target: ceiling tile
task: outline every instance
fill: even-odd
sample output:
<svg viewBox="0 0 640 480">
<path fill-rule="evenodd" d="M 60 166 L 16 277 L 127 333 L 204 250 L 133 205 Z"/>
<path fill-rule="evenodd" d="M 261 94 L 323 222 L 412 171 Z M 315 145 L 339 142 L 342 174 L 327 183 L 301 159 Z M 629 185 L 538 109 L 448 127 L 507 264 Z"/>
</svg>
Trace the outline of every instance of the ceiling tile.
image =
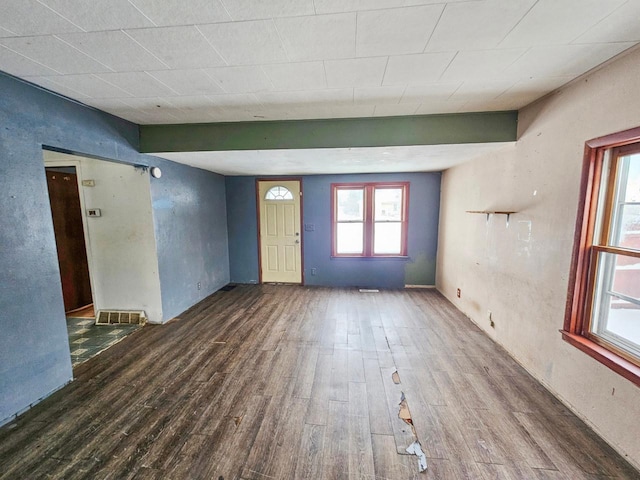
<svg viewBox="0 0 640 480">
<path fill-rule="evenodd" d="M 150 95 L 146 97 L 123 98 L 117 99 L 133 108 L 141 110 L 168 109 L 176 107 L 170 102 L 169 97 L 154 95 Z"/>
<path fill-rule="evenodd" d="M 485 99 L 489 100 L 494 99 L 510 89 L 515 84 L 514 80 L 505 79 L 501 80 L 497 80 L 477 82 L 473 81 L 464 82 L 454 93 L 449 100 L 463 102 L 475 101 L 481 99 Z"/>
<path fill-rule="evenodd" d="M 66 88 L 79 92 L 89 97 L 96 98 L 116 98 L 130 96 L 127 92 L 111 84 L 106 82 L 95 75 L 87 74 L 81 74 L 79 75 L 68 75 L 47 77 L 47 80 Z"/>
<path fill-rule="evenodd" d="M 345 14 L 323 15 L 276 19 L 275 23 L 289 58 L 293 61 L 303 61 L 327 59 L 350 58 L 355 56 L 356 13 L 346 13 Z"/>
<path fill-rule="evenodd" d="M 251 121 L 281 119 L 280 117 L 274 116 L 272 111 L 267 112 L 263 107 L 255 104 L 243 105 L 223 107 L 217 110 L 214 121 L 219 122 L 228 122 Z"/>
<path fill-rule="evenodd" d="M 568 45 L 542 46 L 531 49 L 503 72 L 505 76 L 514 77 L 518 79 L 526 77 L 577 76 L 599 65 L 610 58 L 633 46 L 633 43 L 612 43 L 608 44 Z"/>
<path fill-rule="evenodd" d="M 373 116 L 374 106 L 370 105 L 315 105 L 310 107 L 288 108 L 282 112 L 284 119 L 289 119 L 294 120 L 310 118 L 345 118 L 368 117 Z"/>
<path fill-rule="evenodd" d="M 276 91 L 281 90 L 316 90 L 326 88 L 326 83 L 323 62 L 306 62 L 299 63 L 267 65 L 263 66 L 263 69 L 271 81 Z"/>
<path fill-rule="evenodd" d="M 66 42 L 115 71 L 138 71 L 164 69 L 169 68 L 121 30 L 113 31 L 82 33 L 58 35 L 59 38 Z"/>
<path fill-rule="evenodd" d="M 565 0 L 561 1 L 553 0 L 539 0 L 524 18 L 506 37 L 499 46 L 504 47 L 523 47 L 543 45 L 553 45 L 569 43 L 584 33 L 592 26 L 607 16 L 627 0 Z"/>
<path fill-rule="evenodd" d="M 477 1 L 485 1 L 483 0 L 314 0 L 315 8 L 317 14 L 348 12 L 371 10 L 384 9 L 412 6 L 449 3 L 462 2 L 467 3 Z"/>
<path fill-rule="evenodd" d="M 213 95 L 208 97 L 214 106 L 226 108 L 227 107 L 243 107 L 255 105 L 260 106 L 258 100 L 254 94 L 221 94 L 219 95 Z"/>
<path fill-rule="evenodd" d="M 166 27 L 147 29 L 127 30 L 126 33 L 170 67 L 179 69 L 200 68 L 224 65 L 224 61 L 220 56 L 201 34 L 196 27 L 189 26 L 181 27 Z"/>
<path fill-rule="evenodd" d="M 442 114 L 447 113 L 456 113 L 464 111 L 464 107 L 465 101 L 460 101 L 448 99 L 432 99 L 434 100 L 429 100 L 422 103 L 416 112 L 416 115 Z"/>
<path fill-rule="evenodd" d="M 311 15 L 315 13 L 313 0 L 271 0 L 267 1 L 261 0 L 224 0 L 224 5 L 231 16 L 233 20 L 246 20 L 265 19 L 283 17 Z"/>
<path fill-rule="evenodd" d="M 87 31 L 113 30 L 127 28 L 136 28 L 153 26 L 152 22 L 146 17 L 127 0 L 91 0 L 90 5 L 84 0 L 40 0 L 45 4 L 76 25 Z"/>
<path fill-rule="evenodd" d="M 47 77 L 25 77 L 25 80 L 40 86 L 49 90 L 65 96 L 71 98 L 82 101 L 90 97 L 82 93 L 69 88 L 65 87 L 53 82 Z"/>
<path fill-rule="evenodd" d="M 254 21 L 227 23 L 212 25 L 202 25 L 198 27 L 202 33 L 224 58 L 229 65 L 245 65 L 284 62 L 288 60 L 274 24 L 270 19 Z"/>
<path fill-rule="evenodd" d="M 99 63 L 83 53 L 53 36 L 40 36 L 38 37 L 24 37 L 6 38 L 0 39 L 0 43 L 14 51 L 23 55 L 60 73 L 67 74 L 105 72 L 109 71 L 109 68 Z"/>
<path fill-rule="evenodd" d="M 129 0 L 157 26 L 172 26 L 202 24 L 230 21 L 231 19 L 221 2 L 218 0 L 190 0 L 186 2 L 183 0 Z"/>
<path fill-rule="evenodd" d="M 432 52 L 453 51 L 470 49 L 475 50 L 489 49 L 497 46 L 537 0 L 486 0 L 488 1 L 454 4 L 448 3 L 430 39 L 425 51 Z"/>
<path fill-rule="evenodd" d="M 0 17 L 0 26 L 4 30 L 1 36 L 11 36 L 6 33 L 22 36 L 54 34 L 61 33 L 82 31 L 79 27 L 36 0 L 19 0 L 21 1 L 2 2 L 2 14 Z"/>
<path fill-rule="evenodd" d="M 518 82 L 509 89 L 496 98 L 494 103 L 501 108 L 508 104 L 512 106 L 508 108 L 520 109 L 534 101 L 566 84 L 575 77 L 570 76 L 563 77 L 526 78 Z"/>
<path fill-rule="evenodd" d="M 180 95 L 203 95 L 223 93 L 222 88 L 218 85 L 208 76 L 204 70 L 196 69 L 189 70 L 170 70 L 147 72 L 160 82 L 167 86 Z"/>
<path fill-rule="evenodd" d="M 577 38 L 573 43 L 596 43 L 619 42 L 635 42 L 640 41 L 640 28 L 638 28 L 638 24 L 640 17 L 640 2 L 636 1 L 628 1 L 610 15 L 589 29 L 582 35 Z"/>
<path fill-rule="evenodd" d="M 375 106 L 374 116 L 405 116 L 414 115 L 416 111 L 420 106 L 420 104 L 415 104 L 404 103 L 400 104 L 379 104 Z"/>
<path fill-rule="evenodd" d="M 419 53 L 423 51 L 445 5 L 430 5 L 428 6 L 409 7 L 395 9 L 358 12 L 357 22 L 356 54 L 360 57 L 415 53 Z"/>
<path fill-rule="evenodd" d="M 383 81 L 383 85 L 416 85 L 436 83 L 453 58 L 456 53 L 429 53 L 427 54 L 393 56 L 389 58 L 389 61 Z"/>
<path fill-rule="evenodd" d="M 453 83 L 436 83 L 428 85 L 412 86 L 407 87 L 400 102 L 402 103 L 419 104 L 429 100 L 442 99 L 446 100 L 448 98 L 461 86 L 461 82 L 457 82 Z"/>
<path fill-rule="evenodd" d="M 405 88 L 404 86 L 386 86 L 384 87 L 360 87 L 354 89 L 354 103 L 359 104 L 379 105 L 380 104 L 398 104 L 403 95 Z"/>
<path fill-rule="evenodd" d="M 165 97 L 167 101 L 177 108 L 184 110 L 191 110 L 198 109 L 204 107 L 209 108 L 214 106 L 214 104 L 211 100 L 209 96 L 203 95 L 186 95 L 184 96 L 179 96 Z"/>
<path fill-rule="evenodd" d="M 206 70 L 207 74 L 222 87 L 225 92 L 230 93 L 251 93 L 269 90 L 273 89 L 270 80 L 260 66 L 236 66 L 234 67 L 219 67 Z"/>
<path fill-rule="evenodd" d="M 440 80 L 447 82 L 464 81 L 470 79 L 477 81 L 485 79 L 492 79 L 500 76 L 502 71 L 510 65 L 527 51 L 524 49 L 510 49 L 506 50 L 460 51 L 447 68 Z"/>
<path fill-rule="evenodd" d="M 166 86 L 156 80 L 147 73 L 143 72 L 119 72 L 115 73 L 111 73 L 97 74 L 100 78 L 118 87 L 136 97 L 141 97 L 145 98 L 149 97 L 169 95 L 175 95 L 176 93 Z"/>
<path fill-rule="evenodd" d="M 347 12 L 351 12 L 367 10 L 386 9 L 404 6 L 404 0 L 314 0 L 315 8 L 317 14 L 321 14 Z"/>
<path fill-rule="evenodd" d="M 117 98 L 91 98 L 84 101 L 84 103 L 95 108 L 105 111 L 109 113 L 112 113 L 121 109 L 129 109 L 132 107 L 121 99 Z"/>
<path fill-rule="evenodd" d="M 12 51 L 5 47 L 0 45 L 0 63 L 2 71 L 3 71 L 16 76 L 32 76 L 49 75 L 57 73 L 53 69 L 49 68 Z"/>
<path fill-rule="evenodd" d="M 282 105 L 294 107 L 301 107 L 327 104 L 334 105 L 353 104 L 353 89 L 325 89 L 316 91 L 276 92 L 265 92 L 256 94 L 257 99 L 263 106 L 278 105 Z"/>
<path fill-rule="evenodd" d="M 388 57 L 370 57 L 366 58 L 337 60 L 328 60 L 324 62 L 328 88 L 348 87 L 358 87 L 381 86 L 383 77 L 388 59 Z"/>
</svg>

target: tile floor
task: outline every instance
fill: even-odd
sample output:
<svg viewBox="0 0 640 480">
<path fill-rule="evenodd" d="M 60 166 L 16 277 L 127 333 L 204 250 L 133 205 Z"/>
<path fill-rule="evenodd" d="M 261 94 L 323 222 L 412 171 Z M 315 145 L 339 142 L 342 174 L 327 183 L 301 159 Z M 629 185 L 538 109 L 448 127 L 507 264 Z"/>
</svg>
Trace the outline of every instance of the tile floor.
<svg viewBox="0 0 640 480">
<path fill-rule="evenodd" d="M 89 359 L 113 345 L 140 327 L 140 325 L 130 325 L 126 324 L 114 325 L 95 325 L 95 318 L 83 318 L 67 317 L 67 328 L 69 337 L 72 365 L 73 367 Z"/>
</svg>

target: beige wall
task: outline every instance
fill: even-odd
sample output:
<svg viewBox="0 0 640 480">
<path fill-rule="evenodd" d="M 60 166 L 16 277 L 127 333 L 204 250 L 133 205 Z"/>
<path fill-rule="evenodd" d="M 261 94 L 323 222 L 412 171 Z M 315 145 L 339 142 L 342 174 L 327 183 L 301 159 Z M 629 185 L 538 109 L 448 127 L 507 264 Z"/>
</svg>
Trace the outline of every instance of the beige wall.
<svg viewBox="0 0 640 480">
<path fill-rule="evenodd" d="M 85 227 L 90 275 L 95 309 L 120 310 L 144 310 L 150 323 L 162 323 L 162 306 L 159 273 L 153 222 L 149 180 L 149 174 L 130 165 L 43 150 L 45 165 L 75 164 L 79 180 L 95 180 L 95 187 L 79 187 L 83 209 L 100 208 L 103 216 L 95 218 L 85 217 Z"/>
<path fill-rule="evenodd" d="M 493 338 L 502 345 L 528 370 L 636 466 L 640 466 L 640 389 L 562 340 L 559 331 L 563 325 L 584 146 L 586 140 L 640 125 L 640 53 L 638 49 L 519 113 L 519 142 L 496 153 L 448 170 L 443 174 L 439 243 L 437 288 Z M 506 216 L 490 216 L 488 223 L 484 215 L 465 213 L 468 210 L 516 210 L 506 225 Z M 492 312 L 495 328 L 489 326 L 488 311 Z M 456 298 L 456 288 L 461 288 L 461 299 Z"/>
</svg>

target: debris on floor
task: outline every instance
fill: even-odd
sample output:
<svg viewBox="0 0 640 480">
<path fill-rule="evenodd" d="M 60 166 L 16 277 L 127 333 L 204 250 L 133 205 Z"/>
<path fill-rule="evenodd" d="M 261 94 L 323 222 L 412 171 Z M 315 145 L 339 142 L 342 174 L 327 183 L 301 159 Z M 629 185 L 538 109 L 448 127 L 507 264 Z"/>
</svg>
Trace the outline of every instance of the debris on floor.
<svg viewBox="0 0 640 480">
<path fill-rule="evenodd" d="M 401 420 L 411 427 L 414 440 L 412 444 L 408 446 L 405 450 L 409 455 L 416 455 L 418 458 L 418 468 L 421 473 L 427 471 L 427 464 L 426 455 L 422 450 L 411 415 L 407 399 L 404 392 L 401 392 L 401 397 L 399 405 L 398 416 Z M 400 378 L 397 370 L 391 375 L 395 384 L 400 384 Z"/>
<path fill-rule="evenodd" d="M 418 458 L 419 472 L 423 472 L 427 470 L 427 462 L 425 453 L 422 451 L 420 443 L 416 439 L 416 441 L 406 448 L 406 452 L 412 455 L 416 455 Z"/>
</svg>

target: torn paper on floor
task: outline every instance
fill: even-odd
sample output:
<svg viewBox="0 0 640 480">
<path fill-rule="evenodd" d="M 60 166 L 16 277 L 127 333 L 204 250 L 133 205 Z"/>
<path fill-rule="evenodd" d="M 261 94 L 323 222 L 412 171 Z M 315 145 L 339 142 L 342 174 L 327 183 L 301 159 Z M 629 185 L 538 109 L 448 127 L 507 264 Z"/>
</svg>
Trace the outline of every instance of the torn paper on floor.
<svg viewBox="0 0 640 480">
<path fill-rule="evenodd" d="M 427 470 L 427 463 L 426 456 L 422 450 L 419 441 L 415 441 L 410 445 L 406 448 L 406 452 L 412 455 L 416 455 L 418 458 L 419 468 L 419 472 L 423 472 Z"/>
</svg>

